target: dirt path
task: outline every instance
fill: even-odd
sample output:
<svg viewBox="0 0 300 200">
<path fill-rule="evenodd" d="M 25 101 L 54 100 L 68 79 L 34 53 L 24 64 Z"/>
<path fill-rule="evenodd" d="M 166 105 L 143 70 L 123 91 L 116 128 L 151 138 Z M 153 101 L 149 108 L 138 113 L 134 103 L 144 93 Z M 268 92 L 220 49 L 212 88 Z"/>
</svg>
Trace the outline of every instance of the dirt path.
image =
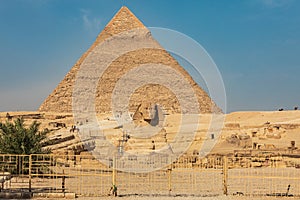
<svg viewBox="0 0 300 200">
<path fill-rule="evenodd" d="M 81 200 L 276 200 L 274 199 L 279 200 L 293 199 L 295 198 L 285 197 L 263 197 L 261 196 L 257 197 L 253 197 L 233 196 L 224 196 L 208 197 L 204 197 L 184 196 L 186 197 L 178 196 L 174 197 L 162 196 L 157 197 L 155 196 L 126 196 L 124 197 L 80 197 L 76 199 Z M 48 200 L 52 200 L 53 199 L 47 198 Z M 43 200 L 41 199 L 36 199 L 39 200 Z"/>
</svg>

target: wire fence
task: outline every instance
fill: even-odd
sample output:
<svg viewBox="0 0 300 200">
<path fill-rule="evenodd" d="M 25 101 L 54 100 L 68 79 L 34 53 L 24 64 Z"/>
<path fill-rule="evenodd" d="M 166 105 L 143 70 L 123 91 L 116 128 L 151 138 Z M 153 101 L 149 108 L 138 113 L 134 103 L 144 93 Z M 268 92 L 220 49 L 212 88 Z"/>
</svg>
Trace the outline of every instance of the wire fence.
<svg viewBox="0 0 300 200">
<path fill-rule="evenodd" d="M 147 172 L 128 172 L 119 170 L 121 164 L 124 165 L 124 157 L 122 163 L 119 157 L 114 158 L 108 166 L 104 165 L 91 155 L 64 155 L 0 155 L 0 193 L 29 192 L 33 194 L 38 193 L 73 193 L 79 196 L 107 196 L 111 191 L 113 184 L 117 187 L 118 195 L 183 195 L 206 196 L 232 195 L 267 196 L 281 196 L 300 197 L 300 162 L 298 158 L 292 158 L 280 156 L 254 157 L 243 157 L 233 156 L 229 157 L 219 156 L 213 156 L 206 158 L 201 158 L 197 156 L 183 156 L 163 168 Z M 137 170 L 141 165 L 141 159 L 126 158 L 130 161 L 131 168 L 135 166 Z"/>
</svg>

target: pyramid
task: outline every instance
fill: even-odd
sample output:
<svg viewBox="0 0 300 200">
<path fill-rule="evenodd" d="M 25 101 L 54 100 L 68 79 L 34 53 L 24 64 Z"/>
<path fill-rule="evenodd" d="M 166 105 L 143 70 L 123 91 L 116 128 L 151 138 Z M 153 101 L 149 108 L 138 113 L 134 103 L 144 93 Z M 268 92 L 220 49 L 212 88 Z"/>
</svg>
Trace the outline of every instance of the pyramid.
<svg viewBox="0 0 300 200">
<path fill-rule="evenodd" d="M 140 49 L 129 52 L 119 57 L 111 63 L 102 75 L 97 86 L 97 91 L 95 99 L 95 107 L 97 113 L 106 113 L 111 112 L 112 108 L 111 102 L 112 94 L 118 80 L 129 71 L 134 69 L 140 65 L 149 63 L 160 64 L 170 66 L 183 76 L 192 87 L 197 97 L 199 104 L 201 113 L 222 112 L 210 98 L 206 92 L 196 84 L 196 83 L 191 77 L 169 53 L 161 47 L 153 49 Z M 84 66 L 83 64 L 89 55 L 90 57 L 95 49 L 106 40 L 114 36 L 127 31 L 136 30 L 143 30 L 142 33 L 146 32 L 148 39 L 159 45 L 157 41 L 152 37 L 150 32 L 136 16 L 126 7 L 122 7 L 112 19 L 98 36 L 92 45 L 81 57 L 71 69 L 60 83 L 41 105 L 39 109 L 40 112 L 61 112 L 68 113 L 72 112 L 72 96 L 77 72 Z M 156 104 L 162 105 L 165 110 L 170 113 L 181 113 L 181 107 L 178 100 L 173 92 L 165 86 L 157 84 L 148 84 L 140 87 L 131 95 L 129 103 L 129 111 L 134 112 L 141 105 L 140 110 L 144 113 L 152 106 Z"/>
</svg>

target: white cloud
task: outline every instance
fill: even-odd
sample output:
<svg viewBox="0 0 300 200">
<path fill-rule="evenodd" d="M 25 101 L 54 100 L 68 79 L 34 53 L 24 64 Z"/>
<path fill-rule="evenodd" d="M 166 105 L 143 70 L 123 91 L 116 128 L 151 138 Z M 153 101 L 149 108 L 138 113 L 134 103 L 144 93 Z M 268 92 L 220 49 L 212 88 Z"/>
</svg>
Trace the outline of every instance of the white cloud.
<svg viewBox="0 0 300 200">
<path fill-rule="evenodd" d="M 276 8 L 289 6 L 290 4 L 294 2 L 294 0 L 260 0 L 263 4 L 265 6 L 269 8 Z"/>
<path fill-rule="evenodd" d="M 93 17 L 90 11 L 85 9 L 81 9 L 81 15 L 83 23 L 83 25 L 85 29 L 89 34 L 93 35 L 93 36 L 98 34 L 100 30 L 101 20 L 99 17 Z"/>
</svg>

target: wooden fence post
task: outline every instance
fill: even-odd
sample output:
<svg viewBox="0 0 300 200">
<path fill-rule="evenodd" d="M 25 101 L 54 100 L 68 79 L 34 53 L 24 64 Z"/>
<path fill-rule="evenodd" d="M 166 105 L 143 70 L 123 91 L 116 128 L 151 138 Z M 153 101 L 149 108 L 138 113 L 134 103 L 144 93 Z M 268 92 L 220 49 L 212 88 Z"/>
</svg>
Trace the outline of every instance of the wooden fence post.
<svg viewBox="0 0 300 200">
<path fill-rule="evenodd" d="M 169 195 L 172 190 L 172 173 L 171 175 L 172 171 L 172 167 L 168 169 L 168 185 Z"/>
<path fill-rule="evenodd" d="M 227 156 L 224 156 L 223 159 L 223 194 L 226 195 L 228 194 L 228 186 L 227 188 L 228 184 L 228 160 Z"/>
<path fill-rule="evenodd" d="M 65 177 L 65 172 L 63 169 L 62 176 L 62 192 L 65 193 L 65 183 L 66 175 Z"/>
<path fill-rule="evenodd" d="M 112 179 L 112 184 L 115 185 L 116 185 L 116 158 L 114 155 L 113 160 L 113 164 Z"/>
<path fill-rule="evenodd" d="M 31 183 L 32 185 L 31 180 L 32 182 L 31 178 L 32 179 L 31 175 L 32 171 L 31 173 L 32 169 L 32 156 L 30 153 L 29 158 L 29 192 L 31 192 L 31 187 L 32 189 Z"/>
<path fill-rule="evenodd" d="M 116 156 L 114 156 L 113 159 L 113 164 L 112 179 L 112 184 L 111 191 L 112 195 L 116 197 L 117 195 L 117 183 L 116 179 L 117 173 L 116 164 L 117 166 L 116 160 Z"/>
</svg>

